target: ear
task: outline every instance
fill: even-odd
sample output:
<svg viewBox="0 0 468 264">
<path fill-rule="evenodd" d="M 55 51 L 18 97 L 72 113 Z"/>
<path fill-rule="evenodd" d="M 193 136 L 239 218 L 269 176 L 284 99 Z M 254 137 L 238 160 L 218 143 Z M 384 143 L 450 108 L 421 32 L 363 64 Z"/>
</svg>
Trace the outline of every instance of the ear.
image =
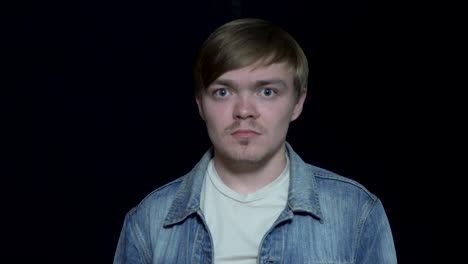
<svg viewBox="0 0 468 264">
<path fill-rule="evenodd" d="M 308 87 L 304 88 L 302 93 L 297 100 L 297 101 L 294 107 L 291 118 L 291 122 L 297 119 L 300 115 L 302 111 L 304 103 L 306 98 L 307 92 L 307 88 Z"/>
<path fill-rule="evenodd" d="M 199 113 L 202 119 L 205 120 L 205 118 L 203 112 L 203 108 L 201 98 L 197 96 L 196 98 L 196 102 L 198 107 Z"/>
</svg>

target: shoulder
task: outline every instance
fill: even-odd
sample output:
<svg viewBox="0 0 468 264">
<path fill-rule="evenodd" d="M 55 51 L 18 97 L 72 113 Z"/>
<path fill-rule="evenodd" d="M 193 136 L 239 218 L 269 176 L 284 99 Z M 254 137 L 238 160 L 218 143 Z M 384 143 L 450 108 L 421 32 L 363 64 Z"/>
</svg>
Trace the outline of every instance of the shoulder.
<svg viewBox="0 0 468 264">
<path fill-rule="evenodd" d="M 137 215 L 152 219 L 164 219 L 170 210 L 178 212 L 185 209 L 192 203 L 196 202 L 199 197 L 206 169 L 212 156 L 212 148 L 205 153 L 200 161 L 186 174 L 156 189 L 143 198 L 139 204 L 129 211 L 129 215 Z"/>
<path fill-rule="evenodd" d="M 359 182 L 350 178 L 336 173 L 329 170 L 325 169 L 309 164 L 307 164 L 309 170 L 314 177 L 317 183 L 318 188 L 323 191 L 327 191 L 331 193 L 338 193 L 345 192 L 349 195 L 352 194 L 364 197 L 373 200 L 377 199 L 376 195 L 371 192 L 363 185 Z"/>
<path fill-rule="evenodd" d="M 380 199 L 363 185 L 355 180 L 338 174 L 331 171 L 308 164 L 308 168 L 316 183 L 317 194 L 324 220 L 329 222 L 342 221 L 354 226 L 358 226 L 364 222 L 372 211 L 376 211 L 375 214 L 382 216 L 384 215 L 382 205 Z"/>
<path fill-rule="evenodd" d="M 322 212 L 326 215 L 327 213 L 333 215 L 338 211 L 343 212 L 347 212 L 348 214 L 359 215 L 362 217 L 370 212 L 375 206 L 379 206 L 380 202 L 377 196 L 370 191 L 362 184 L 355 180 L 328 170 L 313 165 L 307 164 L 308 170 L 313 176 L 316 185 L 316 189 Z"/>
<path fill-rule="evenodd" d="M 181 184 L 188 175 L 184 175 L 154 190 L 147 195 L 140 201 L 138 205 L 132 208 L 128 213 L 129 217 L 148 218 L 154 219 L 163 218 L 167 212 L 171 205 Z"/>
<path fill-rule="evenodd" d="M 291 174 L 294 175 L 293 185 L 295 190 L 302 192 L 310 192 L 308 191 L 316 192 L 318 196 L 333 196 L 337 199 L 341 198 L 354 200 L 356 199 L 363 198 L 375 201 L 378 198 L 360 183 L 352 179 L 329 170 L 308 163 L 301 159 L 301 158 L 292 148 L 288 143 L 287 147 L 291 164 Z"/>
<path fill-rule="evenodd" d="M 172 201 L 174 196 L 180 185 L 183 181 L 187 175 L 178 178 L 154 190 L 145 197 L 142 200 L 139 205 L 143 207 L 150 206 L 155 203 L 159 203 L 157 204 L 160 205 L 161 201 L 167 200 Z"/>
</svg>

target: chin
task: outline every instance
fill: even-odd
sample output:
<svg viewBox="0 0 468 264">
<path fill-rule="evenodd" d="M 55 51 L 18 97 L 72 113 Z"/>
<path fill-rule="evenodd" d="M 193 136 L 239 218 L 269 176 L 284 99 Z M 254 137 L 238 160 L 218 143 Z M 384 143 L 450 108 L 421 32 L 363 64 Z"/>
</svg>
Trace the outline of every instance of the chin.
<svg viewBox="0 0 468 264">
<path fill-rule="evenodd" d="M 252 164 L 261 162 L 266 160 L 269 156 L 273 156 L 274 149 L 272 149 L 270 144 L 263 142 L 257 138 L 252 139 L 250 138 L 231 138 L 226 140 L 218 141 L 219 144 L 214 144 L 215 149 L 218 154 L 223 157 L 222 159 L 230 161 L 237 163 L 247 163 Z"/>
<path fill-rule="evenodd" d="M 233 162 L 242 163 L 254 164 L 260 162 L 264 159 L 266 155 L 265 151 L 260 150 L 256 147 L 251 145 L 242 145 L 240 146 L 236 146 L 231 148 L 225 149 L 224 153 L 222 153 L 225 158 L 225 159 L 233 161 Z"/>
</svg>

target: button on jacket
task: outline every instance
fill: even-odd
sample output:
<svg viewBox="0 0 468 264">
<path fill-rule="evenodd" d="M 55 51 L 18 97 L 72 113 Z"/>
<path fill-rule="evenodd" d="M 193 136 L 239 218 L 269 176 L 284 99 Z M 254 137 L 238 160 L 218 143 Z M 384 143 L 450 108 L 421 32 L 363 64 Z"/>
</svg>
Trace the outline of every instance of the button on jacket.
<svg viewBox="0 0 468 264">
<path fill-rule="evenodd" d="M 290 184 L 287 204 L 278 218 L 264 236 L 259 247 L 258 263 L 325 264 L 378 264 L 397 263 L 395 250 L 390 226 L 381 201 L 357 182 L 340 176 L 334 173 L 306 163 L 296 154 L 290 145 L 286 143 L 287 154 L 290 160 Z M 120 236 L 114 258 L 114 264 L 146 263 L 185 264 L 213 263 L 214 255 L 211 236 L 200 207 L 200 198 L 203 181 L 208 164 L 213 155 L 212 147 L 188 174 L 152 192 L 135 207 L 127 213 Z"/>
</svg>

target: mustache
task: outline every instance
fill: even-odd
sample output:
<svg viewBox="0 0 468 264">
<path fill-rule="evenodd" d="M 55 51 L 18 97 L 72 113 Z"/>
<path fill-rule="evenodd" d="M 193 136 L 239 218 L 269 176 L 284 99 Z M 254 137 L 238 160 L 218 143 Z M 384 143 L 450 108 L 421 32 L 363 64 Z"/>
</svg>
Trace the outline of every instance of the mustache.
<svg viewBox="0 0 468 264">
<path fill-rule="evenodd" d="M 254 121 L 253 120 L 249 120 L 251 121 L 247 121 L 243 126 L 240 121 L 236 121 L 227 127 L 225 128 L 224 133 L 225 135 L 229 135 L 233 133 L 235 131 L 239 129 L 241 129 L 252 130 L 261 134 L 265 133 L 266 130 L 260 125 Z"/>
</svg>

